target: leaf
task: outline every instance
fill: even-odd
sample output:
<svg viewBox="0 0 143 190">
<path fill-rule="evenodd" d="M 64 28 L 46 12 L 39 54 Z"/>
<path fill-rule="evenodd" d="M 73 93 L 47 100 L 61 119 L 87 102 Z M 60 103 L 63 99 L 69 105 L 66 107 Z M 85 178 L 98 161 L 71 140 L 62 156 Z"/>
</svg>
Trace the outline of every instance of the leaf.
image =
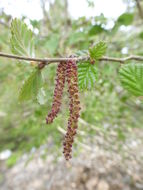
<svg viewBox="0 0 143 190">
<path fill-rule="evenodd" d="M 124 14 L 120 15 L 115 23 L 114 27 L 112 28 L 111 35 L 113 35 L 118 31 L 119 27 L 123 25 L 124 26 L 126 26 L 131 25 L 134 19 L 134 14 L 132 13 L 122 13 Z"/>
<path fill-rule="evenodd" d="M 89 49 L 90 58 L 96 60 L 100 59 L 105 53 L 107 48 L 107 46 L 105 42 L 101 41 L 102 42 L 98 42 L 94 47 L 90 48 Z"/>
<path fill-rule="evenodd" d="M 54 34 L 51 36 L 46 40 L 45 47 L 52 56 L 54 53 L 56 53 L 57 47 L 58 49 L 59 41 L 59 35 L 58 34 Z"/>
<path fill-rule="evenodd" d="M 77 56 L 88 56 L 88 50 L 79 50 L 74 54 Z"/>
<path fill-rule="evenodd" d="M 120 15 L 117 21 L 117 24 L 122 25 L 128 26 L 128 25 L 132 24 L 134 17 L 135 16 L 131 13 L 122 13 L 124 14 Z"/>
<path fill-rule="evenodd" d="M 36 99 L 38 92 L 41 86 L 42 78 L 41 71 L 39 69 L 35 68 L 33 72 L 31 74 L 25 81 L 23 85 L 20 90 L 19 96 L 19 100 L 20 102 L 32 99 Z"/>
<path fill-rule="evenodd" d="M 93 88 L 96 81 L 98 77 L 98 73 L 96 65 L 94 65 L 88 62 L 86 62 L 78 64 L 78 84 L 80 89 L 89 89 Z"/>
<path fill-rule="evenodd" d="M 11 45 L 11 49 L 12 53 L 16 54 L 17 55 L 24 56 L 28 56 L 32 57 L 34 54 L 34 43 L 32 31 L 29 29 L 28 28 L 26 24 L 18 19 L 14 19 L 11 24 L 11 37 L 10 41 Z"/>
<path fill-rule="evenodd" d="M 96 35 L 105 31 L 107 31 L 102 27 L 101 23 L 100 25 L 96 25 L 92 26 L 90 30 L 89 31 L 89 35 L 92 36 L 92 35 Z"/>
<path fill-rule="evenodd" d="M 128 65 L 123 65 L 120 69 L 119 73 L 120 75 L 120 79 L 123 87 L 127 90 L 132 94 L 135 96 L 143 96 L 143 64 L 126 64 Z"/>
<path fill-rule="evenodd" d="M 139 35 L 139 39 L 140 37 L 143 41 L 143 32 L 140 32 Z"/>
<path fill-rule="evenodd" d="M 40 105 L 44 105 L 47 100 L 45 91 L 42 87 L 39 91 L 39 92 L 37 96 L 37 100 Z"/>
<path fill-rule="evenodd" d="M 83 32 L 79 31 L 80 32 L 73 32 L 75 33 L 72 32 L 68 40 L 68 44 L 71 45 L 77 44 L 77 43 L 85 41 L 83 42 L 85 42 L 86 37 L 87 39 L 87 34 Z"/>
</svg>

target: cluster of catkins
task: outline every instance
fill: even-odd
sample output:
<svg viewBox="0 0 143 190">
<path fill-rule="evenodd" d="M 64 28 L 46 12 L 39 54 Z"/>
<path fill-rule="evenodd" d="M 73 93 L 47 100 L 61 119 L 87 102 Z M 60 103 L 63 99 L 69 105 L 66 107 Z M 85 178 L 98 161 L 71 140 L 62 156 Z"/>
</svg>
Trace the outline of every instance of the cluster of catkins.
<svg viewBox="0 0 143 190">
<path fill-rule="evenodd" d="M 47 124 L 52 123 L 54 119 L 57 115 L 60 110 L 61 103 L 65 81 L 66 81 L 68 85 L 69 103 L 69 111 L 70 115 L 69 115 L 67 131 L 65 137 L 63 144 L 64 149 L 63 152 L 66 160 L 69 160 L 71 157 L 72 149 L 72 145 L 74 141 L 74 137 L 76 134 L 76 130 L 78 126 L 78 119 L 80 115 L 79 113 L 80 111 L 80 105 L 78 87 L 78 75 L 76 62 L 71 58 L 67 63 L 65 62 L 61 62 L 58 64 L 57 71 L 56 83 L 54 93 L 53 101 L 51 110 L 46 119 Z"/>
</svg>

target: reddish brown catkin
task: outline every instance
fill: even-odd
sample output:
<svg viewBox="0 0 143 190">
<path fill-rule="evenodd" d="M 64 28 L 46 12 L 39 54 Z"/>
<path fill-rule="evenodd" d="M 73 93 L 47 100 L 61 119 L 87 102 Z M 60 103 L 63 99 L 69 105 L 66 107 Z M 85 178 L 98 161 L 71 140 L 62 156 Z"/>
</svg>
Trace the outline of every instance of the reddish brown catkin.
<svg viewBox="0 0 143 190">
<path fill-rule="evenodd" d="M 67 62 L 66 74 L 66 78 L 68 85 L 68 90 L 70 102 L 69 103 L 69 109 L 70 115 L 68 121 L 68 125 L 67 130 L 64 141 L 63 146 L 64 146 L 64 150 L 63 152 L 66 160 L 69 160 L 72 156 L 71 157 L 72 149 L 72 145 L 74 141 L 74 137 L 76 134 L 76 130 L 78 126 L 78 119 L 80 115 L 79 113 L 80 111 L 80 103 L 79 99 L 78 84 L 78 78 L 77 67 L 76 62 L 71 59 L 71 60 Z"/>
<path fill-rule="evenodd" d="M 52 107 L 50 112 L 46 118 L 46 123 L 48 124 L 52 123 L 55 118 L 60 110 L 62 97 L 63 93 L 63 91 L 65 83 L 65 76 L 66 68 L 66 64 L 65 62 L 61 62 L 58 64 L 57 71 L 56 75 L 57 75 L 56 79 L 56 83 L 55 87 L 53 100 Z"/>
</svg>

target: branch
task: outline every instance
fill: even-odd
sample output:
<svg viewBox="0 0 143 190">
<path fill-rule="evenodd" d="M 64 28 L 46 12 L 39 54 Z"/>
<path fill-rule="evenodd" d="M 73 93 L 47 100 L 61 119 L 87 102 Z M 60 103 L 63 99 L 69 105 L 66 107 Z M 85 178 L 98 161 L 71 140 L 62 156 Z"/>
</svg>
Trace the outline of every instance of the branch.
<svg viewBox="0 0 143 190">
<path fill-rule="evenodd" d="M 66 62 L 72 59 L 78 62 L 82 61 L 86 61 L 90 60 L 90 57 L 88 56 L 84 57 L 80 57 L 68 58 L 70 57 L 62 58 L 36 58 L 21 56 L 9 54 L 1 52 L 0 53 L 0 57 L 10 58 L 19 60 L 32 61 L 37 62 L 41 62 L 46 65 L 51 64 L 49 63 L 60 62 Z M 107 61 L 114 62 L 125 63 L 127 61 L 132 60 L 139 61 L 143 61 L 143 56 L 131 55 L 130 56 L 123 58 L 117 58 L 104 56 L 98 60 L 101 61 Z"/>
<path fill-rule="evenodd" d="M 142 20 L 143 18 L 143 12 L 140 2 L 140 0 L 135 0 L 136 2 L 137 7 L 139 12 L 139 14 Z"/>
</svg>

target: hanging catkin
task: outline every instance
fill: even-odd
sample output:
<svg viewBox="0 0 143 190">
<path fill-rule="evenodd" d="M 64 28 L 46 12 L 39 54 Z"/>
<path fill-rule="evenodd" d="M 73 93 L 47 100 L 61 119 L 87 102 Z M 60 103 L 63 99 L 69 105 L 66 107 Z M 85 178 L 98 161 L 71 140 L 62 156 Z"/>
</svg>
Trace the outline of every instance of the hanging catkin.
<svg viewBox="0 0 143 190">
<path fill-rule="evenodd" d="M 46 123 L 48 124 L 52 123 L 55 118 L 60 110 L 61 104 L 63 93 L 63 91 L 65 83 L 65 79 L 66 63 L 64 62 L 60 62 L 58 65 L 56 75 L 56 83 L 54 93 L 53 101 L 51 110 L 46 119 Z"/>
<path fill-rule="evenodd" d="M 68 85 L 69 101 L 69 109 L 70 115 L 69 115 L 67 131 L 65 137 L 63 145 L 64 146 L 64 150 L 63 152 L 66 160 L 69 160 L 72 156 L 71 157 L 72 149 L 72 145 L 74 141 L 74 136 L 76 135 L 76 131 L 78 126 L 78 119 L 80 115 L 79 113 L 80 111 L 79 91 L 78 90 L 78 77 L 77 66 L 75 61 L 71 59 L 71 60 L 67 62 L 66 71 L 66 80 Z"/>
</svg>

